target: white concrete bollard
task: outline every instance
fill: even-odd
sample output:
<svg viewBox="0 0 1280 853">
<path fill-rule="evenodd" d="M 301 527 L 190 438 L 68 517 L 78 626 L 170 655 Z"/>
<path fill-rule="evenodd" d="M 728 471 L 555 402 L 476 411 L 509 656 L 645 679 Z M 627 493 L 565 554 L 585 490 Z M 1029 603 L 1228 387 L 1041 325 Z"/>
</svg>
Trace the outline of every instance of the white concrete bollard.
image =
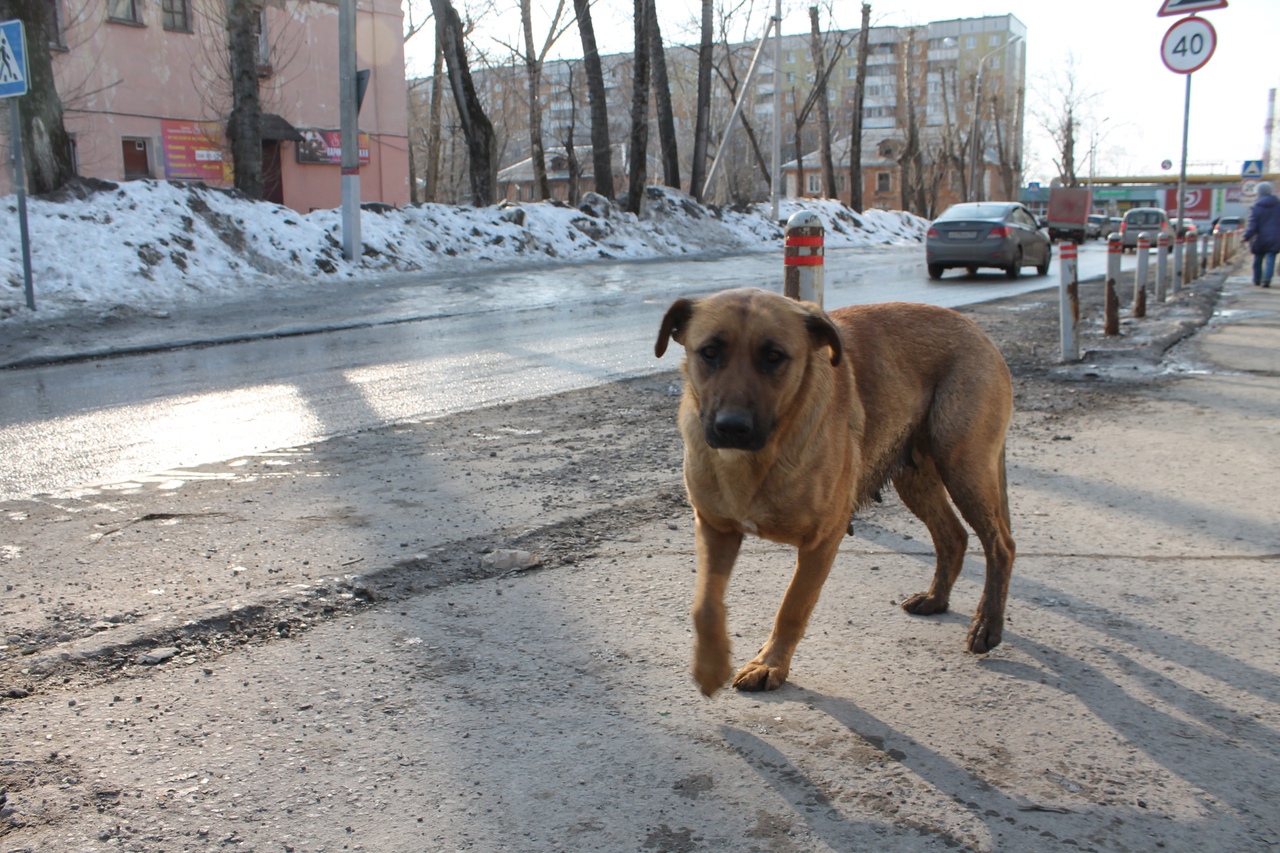
<svg viewBox="0 0 1280 853">
<path fill-rule="evenodd" d="M 1079 361 L 1079 300 L 1077 270 L 1077 246 L 1073 243 L 1067 242 L 1061 244 L 1059 249 L 1060 265 L 1060 336 L 1062 361 L 1067 362 Z"/>
<path fill-rule="evenodd" d="M 1157 302 L 1161 303 L 1165 302 L 1169 270 L 1169 240 L 1168 235 L 1162 232 L 1157 239 L 1157 265 L 1155 287 L 1155 297 Z"/>
<path fill-rule="evenodd" d="M 824 269 L 824 227 L 819 215 L 807 210 L 802 210 L 790 216 L 785 227 L 784 248 L 784 295 L 793 299 L 815 303 L 821 307 L 823 303 Z"/>
<path fill-rule="evenodd" d="M 1138 237 L 1136 250 L 1137 256 L 1137 262 L 1134 283 L 1132 314 L 1134 318 L 1144 318 L 1146 313 L 1146 291 L 1149 263 L 1150 237 L 1146 232 L 1141 232 Z"/>
</svg>

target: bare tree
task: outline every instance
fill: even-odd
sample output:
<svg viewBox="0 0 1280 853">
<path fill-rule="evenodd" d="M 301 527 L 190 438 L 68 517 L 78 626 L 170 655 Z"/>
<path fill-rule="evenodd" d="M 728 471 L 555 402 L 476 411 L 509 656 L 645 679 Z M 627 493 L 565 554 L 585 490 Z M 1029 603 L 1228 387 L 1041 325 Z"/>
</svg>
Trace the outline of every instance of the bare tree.
<svg viewBox="0 0 1280 853">
<path fill-rule="evenodd" d="M 227 133 L 229 139 L 234 173 L 234 186 L 251 199 L 262 199 L 264 190 L 261 127 L 262 113 L 259 88 L 258 44 L 263 8 L 261 0 L 229 0 L 226 7 L 226 22 L 232 102 Z"/>
<path fill-rule="evenodd" d="M 649 22 L 651 15 L 649 8 L 655 0 L 634 0 L 634 36 L 635 40 L 633 74 L 633 86 L 630 116 L 631 120 L 628 173 L 628 190 L 624 210 L 639 215 L 647 178 L 647 156 L 650 72 Z"/>
<path fill-rule="evenodd" d="M 720 61 L 714 62 L 712 69 L 728 93 L 730 102 L 737 102 L 743 82 L 739 77 L 738 68 L 740 62 L 744 65 L 749 55 L 742 51 L 743 55 L 739 56 L 729 41 L 728 34 L 729 14 L 722 17 L 720 41 L 724 51 L 724 56 Z M 770 169 L 754 127 L 749 119 L 748 111 L 744 109 L 738 114 L 748 141 L 753 159 L 766 185 L 771 184 L 771 174 Z M 725 132 L 729 133 L 732 128 L 726 128 Z"/>
<path fill-rule="evenodd" d="M 810 6 L 809 11 L 811 26 L 811 49 L 815 58 L 815 66 L 819 57 L 829 62 L 828 73 L 821 75 L 815 86 L 819 124 L 819 146 L 823 196 L 830 198 L 836 197 L 836 181 L 831 148 L 832 140 L 827 85 L 830 67 L 834 66 L 834 57 L 828 58 L 824 51 L 823 40 L 819 23 L 819 11 L 817 6 Z M 833 53 L 838 54 L 843 48 L 843 43 L 839 39 Z"/>
<path fill-rule="evenodd" d="M 795 136 L 795 154 L 797 166 L 797 193 L 803 195 L 805 176 L 803 129 L 816 107 L 821 114 L 827 108 L 827 81 L 838 60 L 840 53 L 847 44 L 842 35 L 837 35 L 834 49 L 829 51 L 824 47 L 820 34 L 816 32 L 811 50 L 815 70 L 813 81 L 802 106 L 796 91 L 792 90 L 794 130 Z M 826 161 L 823 168 L 830 164 L 830 124 L 828 119 L 825 130 Z M 828 182 L 823 188 L 824 194 L 830 196 L 835 184 L 834 169 L 832 165 Z M 811 7 L 812 20 L 816 20 L 816 7 Z M 828 180 L 824 170 L 824 183 Z"/>
<path fill-rule="evenodd" d="M 540 48 L 535 47 L 532 24 L 531 0 L 520 0 L 519 4 L 523 36 L 523 50 L 514 50 L 524 64 L 527 78 L 529 119 L 528 129 L 535 188 L 539 199 L 550 199 L 550 190 L 547 179 L 545 151 L 543 141 L 543 122 L 541 100 L 541 87 L 543 67 L 547 55 L 554 44 L 567 28 L 559 25 L 565 9 L 565 0 L 558 0 L 557 5 L 545 38 Z"/>
<path fill-rule="evenodd" d="M 19 99 L 18 104 L 27 187 L 32 194 L 48 193 L 60 188 L 75 179 L 70 140 L 63 122 L 63 106 L 54 79 L 50 43 L 57 40 L 57 24 L 53 4 L 26 0 L 0 0 L 0 20 L 17 19 L 23 22 L 28 49 L 27 95 Z"/>
<path fill-rule="evenodd" d="M 575 85 L 575 77 L 578 73 L 578 65 L 571 61 L 566 63 L 566 80 L 564 93 L 569 106 L 567 115 L 560 128 L 559 140 L 565 151 L 567 182 L 566 201 L 575 207 L 581 199 L 581 186 L 582 165 L 578 159 L 575 139 L 577 127 L 577 91 Z"/>
<path fill-rule="evenodd" d="M 659 147 L 663 168 L 663 181 L 666 186 L 679 189 L 681 185 L 679 173 L 679 153 L 674 124 L 673 112 L 661 31 L 656 13 L 656 3 L 650 0 L 645 3 L 648 19 L 646 23 L 648 33 L 648 43 L 652 86 L 657 122 Z"/>
<path fill-rule="evenodd" d="M 1052 161 L 1057 169 L 1061 183 L 1069 187 L 1079 186 L 1075 151 L 1076 137 L 1096 95 L 1082 86 L 1078 78 L 1074 54 L 1068 53 L 1066 61 L 1060 64 L 1052 75 L 1044 79 L 1038 92 L 1040 104 L 1033 114 L 1051 138 L 1055 151 Z"/>
<path fill-rule="evenodd" d="M 468 61 L 462 23 L 450 0 L 430 0 L 438 23 L 438 33 L 448 70 L 448 77 L 459 119 L 468 149 L 472 204 L 478 207 L 491 205 L 496 200 L 497 168 L 497 141 L 493 125 L 477 96 Z"/>
<path fill-rule="evenodd" d="M 426 201 L 439 201 L 438 189 L 439 185 L 441 149 L 441 114 L 443 103 L 444 55 L 438 20 L 437 20 L 432 82 L 430 98 L 427 149 L 428 162 L 425 179 Z"/>
<path fill-rule="evenodd" d="M 850 207 L 859 212 L 863 211 L 862 174 L 861 162 L 862 156 L 863 119 L 865 96 L 865 81 L 869 54 L 870 4 L 864 2 L 861 7 L 861 25 L 858 36 L 857 66 L 850 136 Z"/>
<path fill-rule="evenodd" d="M 612 200 L 616 191 L 612 170 L 612 151 L 609 135 L 607 97 L 600 58 L 596 42 L 590 9 L 590 0 L 573 0 L 577 23 L 583 47 L 583 61 L 586 78 L 591 120 L 591 131 L 595 188 L 597 192 Z"/>
<path fill-rule="evenodd" d="M 697 64 L 697 89 L 695 113 L 695 128 L 692 158 L 690 193 L 699 201 L 703 201 L 707 165 L 707 147 L 710 130 L 711 75 L 714 41 L 713 18 L 713 0 L 702 0 L 700 36 Z"/>
<path fill-rule="evenodd" d="M 899 63 L 899 91 L 905 98 L 899 97 L 899 122 L 905 129 L 905 143 L 898 159 L 900 170 L 900 187 L 903 210 L 921 213 L 927 208 L 924 189 L 924 168 L 917 94 L 917 29 L 908 27 L 905 49 Z"/>
</svg>

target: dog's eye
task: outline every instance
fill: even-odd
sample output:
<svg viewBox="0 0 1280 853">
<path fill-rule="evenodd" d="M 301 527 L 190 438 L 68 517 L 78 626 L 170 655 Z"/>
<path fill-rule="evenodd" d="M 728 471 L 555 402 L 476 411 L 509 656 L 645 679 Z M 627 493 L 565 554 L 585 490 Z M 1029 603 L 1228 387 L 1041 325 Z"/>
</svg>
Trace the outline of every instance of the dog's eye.
<svg viewBox="0 0 1280 853">
<path fill-rule="evenodd" d="M 715 362 L 719 356 L 719 349 L 714 345 L 707 345 L 702 347 L 699 351 L 700 356 L 707 362 Z"/>
<path fill-rule="evenodd" d="M 765 350 L 763 355 L 764 361 L 767 365 L 773 366 L 777 366 L 783 363 L 788 357 L 786 353 L 780 349 L 772 347 Z"/>
</svg>

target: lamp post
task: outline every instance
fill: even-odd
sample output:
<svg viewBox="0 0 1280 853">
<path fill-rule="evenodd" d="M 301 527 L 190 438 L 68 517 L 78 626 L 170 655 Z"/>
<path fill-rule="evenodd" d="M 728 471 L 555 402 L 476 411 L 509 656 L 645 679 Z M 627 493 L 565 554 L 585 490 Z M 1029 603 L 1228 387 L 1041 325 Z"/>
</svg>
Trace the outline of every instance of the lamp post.
<svg viewBox="0 0 1280 853">
<path fill-rule="evenodd" d="M 1096 149 L 1100 138 L 1099 128 L 1109 120 L 1109 116 L 1101 120 L 1091 131 L 1091 142 L 1089 152 L 1089 172 L 1087 181 L 1087 185 L 1090 195 L 1090 212 L 1092 212 L 1092 197 L 1093 183 L 1096 160 Z"/>
<path fill-rule="evenodd" d="M 971 154 L 969 191 L 970 201 L 978 201 L 977 187 L 978 162 L 981 155 L 979 125 L 980 127 L 980 110 L 983 74 L 986 60 L 1023 38 L 1019 35 L 1014 35 L 1001 45 L 989 51 L 979 59 L 975 87 L 973 119 L 971 127 Z"/>
</svg>

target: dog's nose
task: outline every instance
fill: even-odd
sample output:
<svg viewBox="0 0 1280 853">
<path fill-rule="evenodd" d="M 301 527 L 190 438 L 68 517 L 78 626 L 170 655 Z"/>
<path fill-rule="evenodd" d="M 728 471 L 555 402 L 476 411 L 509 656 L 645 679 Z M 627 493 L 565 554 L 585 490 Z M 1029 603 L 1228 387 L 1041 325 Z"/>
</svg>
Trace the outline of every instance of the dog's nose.
<svg viewBox="0 0 1280 853">
<path fill-rule="evenodd" d="M 716 414 L 714 421 L 714 428 L 716 437 L 729 447 L 737 447 L 752 434 L 754 426 L 752 417 L 748 412 L 737 410 L 722 410 Z"/>
</svg>

